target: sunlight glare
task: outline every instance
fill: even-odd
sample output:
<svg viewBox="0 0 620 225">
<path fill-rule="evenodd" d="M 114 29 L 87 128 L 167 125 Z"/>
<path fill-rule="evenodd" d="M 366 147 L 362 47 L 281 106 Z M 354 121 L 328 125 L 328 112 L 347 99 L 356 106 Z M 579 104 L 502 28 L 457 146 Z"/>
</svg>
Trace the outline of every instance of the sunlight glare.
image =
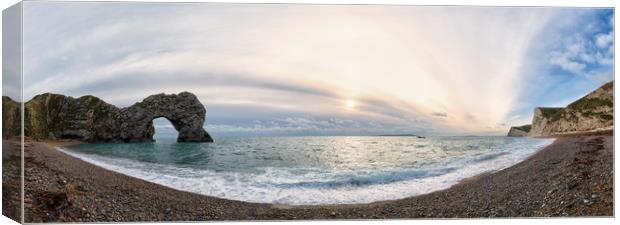
<svg viewBox="0 0 620 225">
<path fill-rule="evenodd" d="M 356 104 L 354 100 L 349 99 L 349 100 L 346 101 L 346 107 L 350 109 L 354 108 Z"/>
</svg>

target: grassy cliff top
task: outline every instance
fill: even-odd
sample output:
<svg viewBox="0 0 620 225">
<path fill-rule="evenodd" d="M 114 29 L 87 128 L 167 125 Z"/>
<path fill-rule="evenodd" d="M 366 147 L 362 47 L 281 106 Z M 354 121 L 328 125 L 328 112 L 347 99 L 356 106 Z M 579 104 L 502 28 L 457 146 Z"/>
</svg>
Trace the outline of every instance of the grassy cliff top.
<svg viewBox="0 0 620 225">
<path fill-rule="evenodd" d="M 529 132 L 531 130 L 532 126 L 531 124 L 526 124 L 528 125 L 517 126 L 513 127 L 513 128 L 527 132 Z"/>
<path fill-rule="evenodd" d="M 542 113 L 543 117 L 547 117 L 547 118 L 552 116 L 557 113 L 563 109 L 562 107 L 540 107 L 538 108 Z"/>
</svg>

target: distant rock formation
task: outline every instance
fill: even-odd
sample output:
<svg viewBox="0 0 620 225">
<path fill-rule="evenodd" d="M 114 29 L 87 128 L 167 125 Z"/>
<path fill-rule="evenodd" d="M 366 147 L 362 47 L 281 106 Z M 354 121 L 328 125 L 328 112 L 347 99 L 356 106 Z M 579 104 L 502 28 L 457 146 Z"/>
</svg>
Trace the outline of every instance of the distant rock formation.
<svg viewBox="0 0 620 225">
<path fill-rule="evenodd" d="M 613 120 L 613 104 L 614 92 L 613 81 L 607 83 L 591 93 L 563 108 L 556 108 L 538 107 L 534 109 L 534 114 L 532 122 L 531 129 L 526 136 L 546 136 L 566 134 L 613 130 L 614 123 Z M 512 131 L 518 127 L 512 127 L 508 135 L 510 136 Z"/>
<path fill-rule="evenodd" d="M 179 94 L 159 94 L 150 96 L 140 102 L 125 108 L 119 108 L 93 96 L 85 96 L 78 98 L 49 93 L 38 95 L 24 104 L 25 110 L 24 129 L 25 135 L 34 139 L 59 139 L 63 138 L 76 139 L 87 142 L 146 142 L 153 141 L 154 130 L 153 119 L 164 117 L 168 119 L 179 133 L 177 142 L 213 142 L 212 138 L 203 128 L 206 114 L 206 110 L 194 94 L 183 92 Z M 7 97 L 3 97 L 3 136 L 14 136 L 19 135 L 19 113 L 19 104 Z"/>
<path fill-rule="evenodd" d="M 511 127 L 511 129 L 509 131 L 507 136 L 512 137 L 522 137 L 527 136 L 530 131 L 532 126 L 530 125 L 522 125 L 524 126 L 515 127 Z"/>
</svg>

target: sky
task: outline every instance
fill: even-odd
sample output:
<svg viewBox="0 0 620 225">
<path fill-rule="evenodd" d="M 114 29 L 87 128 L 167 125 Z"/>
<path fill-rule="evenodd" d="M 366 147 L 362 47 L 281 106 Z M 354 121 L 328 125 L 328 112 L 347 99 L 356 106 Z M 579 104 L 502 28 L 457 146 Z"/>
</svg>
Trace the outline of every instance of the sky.
<svg viewBox="0 0 620 225">
<path fill-rule="evenodd" d="M 24 99 L 49 91 L 72 96 L 93 95 L 120 107 L 126 107 L 152 94 L 193 92 L 207 108 L 206 130 L 215 136 L 325 135 L 417 134 L 424 135 L 504 135 L 510 126 L 530 123 L 534 106 L 564 106 L 613 79 L 613 9 L 599 8 L 419 6 L 266 4 L 187 3 L 41 2 L 23 2 L 23 65 Z M 174 132 L 172 126 L 164 119 L 157 119 L 156 132 Z"/>
</svg>

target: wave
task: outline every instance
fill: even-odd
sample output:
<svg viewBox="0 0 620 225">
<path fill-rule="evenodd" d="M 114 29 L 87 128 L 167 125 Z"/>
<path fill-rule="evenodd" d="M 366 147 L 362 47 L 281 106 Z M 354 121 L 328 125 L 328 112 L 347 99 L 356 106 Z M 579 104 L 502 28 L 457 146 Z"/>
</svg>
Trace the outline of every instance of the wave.
<svg viewBox="0 0 620 225">
<path fill-rule="evenodd" d="M 505 155 L 510 154 L 510 152 L 506 152 L 501 152 L 485 154 L 476 157 L 471 161 L 476 162 L 480 162 L 494 159 Z"/>
<path fill-rule="evenodd" d="M 57 148 L 61 151 L 103 168 L 176 189 L 216 197 L 249 202 L 298 205 L 354 204 L 397 199 L 419 195 L 448 188 L 463 179 L 483 173 L 502 169 L 518 163 L 542 147 L 550 144 L 553 140 L 543 140 L 527 144 L 509 146 L 503 151 L 484 154 L 471 158 L 448 161 L 433 168 L 387 168 L 379 170 L 332 171 L 319 168 L 299 168 L 261 167 L 251 172 L 229 171 L 218 171 L 207 169 L 180 167 L 168 164 L 163 164 L 77 152 L 64 148 Z"/>
<path fill-rule="evenodd" d="M 423 178 L 425 177 L 440 176 L 457 168 L 441 168 L 443 169 L 429 170 L 422 170 L 418 169 L 399 171 L 363 172 L 370 175 L 361 175 L 358 173 L 354 174 L 348 173 L 342 175 L 338 175 L 335 180 L 325 181 L 307 181 L 287 183 L 271 183 L 274 187 L 286 189 L 297 188 L 321 188 L 328 189 L 352 186 L 360 187 L 381 184 L 387 184 L 406 180 Z"/>
</svg>

